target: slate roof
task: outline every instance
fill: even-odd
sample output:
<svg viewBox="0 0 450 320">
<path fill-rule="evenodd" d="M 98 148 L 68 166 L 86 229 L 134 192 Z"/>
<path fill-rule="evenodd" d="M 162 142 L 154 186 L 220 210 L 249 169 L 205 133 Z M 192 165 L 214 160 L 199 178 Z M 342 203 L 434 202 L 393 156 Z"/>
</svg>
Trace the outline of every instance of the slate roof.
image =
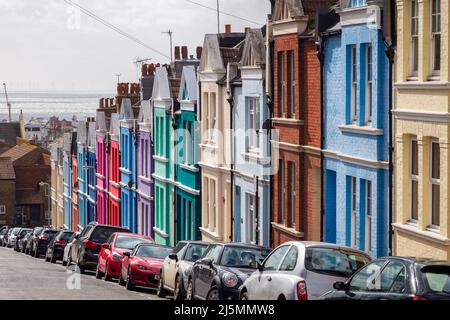
<svg viewBox="0 0 450 320">
<path fill-rule="evenodd" d="M 170 88 L 171 94 L 171 98 L 175 98 L 174 99 L 178 98 L 179 93 L 180 89 L 181 79 L 179 78 L 170 78 L 169 81 Z"/>
<path fill-rule="evenodd" d="M 96 130 L 102 131 L 107 130 L 106 117 L 105 112 L 103 111 L 97 111 L 96 116 Z"/>
<path fill-rule="evenodd" d="M 265 63 L 265 41 L 261 29 L 250 29 L 247 33 L 246 38 L 242 52 L 242 57 L 241 62 L 240 60 L 241 65 L 245 65 L 247 60 L 247 59 L 251 53 L 253 55 L 257 64 L 260 65 Z"/>
<path fill-rule="evenodd" d="M 21 137 L 20 123 L 18 122 L 0 122 L 0 141 L 3 141 L 12 145 L 16 145 L 16 137 Z"/>
<path fill-rule="evenodd" d="M 84 120 L 80 120 L 79 122 L 78 120 L 77 135 L 77 142 L 81 144 L 86 144 L 87 142 L 87 122 Z"/>
<path fill-rule="evenodd" d="M 0 155 L 0 156 L 5 157 L 10 157 L 13 163 L 23 157 L 38 147 L 32 145 L 26 144 L 22 144 L 24 145 L 17 145 Z"/>
<path fill-rule="evenodd" d="M 16 178 L 14 168 L 10 157 L 2 157 L 4 156 L 0 157 L 0 180 L 13 180 Z"/>
<path fill-rule="evenodd" d="M 89 122 L 88 135 L 88 145 L 91 150 L 95 152 L 96 148 L 97 142 L 96 122 L 92 121 L 93 122 Z"/>
<path fill-rule="evenodd" d="M 0 141 L 0 154 L 2 154 L 2 153 L 7 151 L 8 150 L 14 146 L 10 144 L 2 141 Z"/>
</svg>

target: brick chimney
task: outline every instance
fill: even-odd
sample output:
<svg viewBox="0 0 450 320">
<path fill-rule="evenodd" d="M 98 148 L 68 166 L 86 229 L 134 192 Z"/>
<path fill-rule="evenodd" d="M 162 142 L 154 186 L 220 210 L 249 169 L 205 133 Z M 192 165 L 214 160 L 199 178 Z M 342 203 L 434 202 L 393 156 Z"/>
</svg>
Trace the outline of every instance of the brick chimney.
<svg viewBox="0 0 450 320">
<path fill-rule="evenodd" d="M 181 47 L 177 46 L 175 48 L 175 60 L 180 60 L 181 58 L 181 53 L 180 48 Z"/>
<path fill-rule="evenodd" d="M 148 76 L 148 66 L 147 64 L 143 64 L 141 67 L 141 76 L 143 77 Z"/>
<path fill-rule="evenodd" d="M 148 71 L 147 71 L 149 76 L 153 75 L 155 70 L 155 66 L 152 62 L 152 64 L 148 65 Z"/>
<path fill-rule="evenodd" d="M 181 50 L 182 52 L 182 59 L 188 59 L 188 47 L 186 46 L 182 46 Z"/>
<path fill-rule="evenodd" d="M 99 100 L 99 109 L 100 109 L 104 108 L 104 104 L 105 100 L 106 99 L 102 98 Z"/>
<path fill-rule="evenodd" d="M 231 33 L 231 28 L 232 30 L 231 25 L 232 24 L 226 24 L 225 27 L 225 33 Z"/>
<path fill-rule="evenodd" d="M 245 29 L 245 34 L 249 33 L 251 29 L 250 27 L 245 27 L 244 31 Z"/>
<path fill-rule="evenodd" d="M 202 55 L 202 52 L 203 48 L 199 46 L 199 47 L 196 48 L 196 56 L 198 60 L 200 60 Z"/>
</svg>

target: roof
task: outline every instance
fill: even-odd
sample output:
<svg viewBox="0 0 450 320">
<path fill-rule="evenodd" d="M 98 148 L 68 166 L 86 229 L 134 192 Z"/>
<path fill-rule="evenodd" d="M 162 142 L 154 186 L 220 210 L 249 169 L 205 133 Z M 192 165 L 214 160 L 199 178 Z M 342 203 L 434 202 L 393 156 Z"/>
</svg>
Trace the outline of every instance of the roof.
<svg viewBox="0 0 450 320">
<path fill-rule="evenodd" d="M 90 149 L 95 151 L 96 150 L 97 140 L 96 122 L 95 121 L 91 121 L 90 123 L 89 121 L 88 134 L 88 145 Z"/>
<path fill-rule="evenodd" d="M 6 142 L 0 141 L 0 154 L 1 154 L 13 147 L 14 146 Z"/>
<path fill-rule="evenodd" d="M 5 157 L 10 157 L 12 162 L 14 163 L 15 162 L 29 153 L 38 147 L 28 144 L 23 144 L 21 145 L 17 145 L 8 150 L 2 154 L 0 156 Z"/>
<path fill-rule="evenodd" d="M 229 64 L 227 63 L 236 63 L 240 61 L 241 56 L 241 52 L 240 48 L 233 48 L 221 47 L 220 50 L 222 57 L 223 62 L 225 66 Z"/>
<path fill-rule="evenodd" d="M 120 114 L 120 120 L 124 120 L 133 119 L 134 117 L 134 115 L 131 100 L 130 98 L 123 98 L 121 102 Z"/>
<path fill-rule="evenodd" d="M 96 130 L 103 131 L 103 130 L 107 130 L 106 120 L 106 116 L 104 111 L 97 111 L 96 116 Z"/>
<path fill-rule="evenodd" d="M 197 83 L 196 72 L 195 67 L 191 66 L 185 66 L 183 69 L 181 81 L 180 85 L 180 89 L 178 93 L 178 97 L 180 101 L 182 100 L 184 87 L 185 89 L 186 87 L 187 95 L 188 96 L 190 101 L 197 101 L 198 97 L 196 96 L 198 95 L 197 90 L 198 92 Z"/>
<path fill-rule="evenodd" d="M 406 257 L 388 256 L 386 257 L 382 257 L 377 259 L 377 260 L 382 259 L 399 260 L 422 265 L 441 265 L 450 266 L 450 262 L 445 260 L 439 260 L 430 258 L 418 257 Z"/>
<path fill-rule="evenodd" d="M 21 137 L 20 123 L 18 122 L 0 122 L 0 141 L 3 141 L 12 145 L 16 145 L 16 137 Z"/>
<path fill-rule="evenodd" d="M 78 120 L 77 137 L 77 142 L 81 144 L 86 144 L 87 142 L 87 122 L 84 120 L 80 120 L 79 122 Z"/>
<path fill-rule="evenodd" d="M 119 115 L 118 113 L 115 113 L 111 114 L 111 120 L 110 131 L 110 135 L 117 139 L 119 139 L 118 138 L 120 134 L 120 128 Z"/>
<path fill-rule="evenodd" d="M 13 180 L 16 178 L 14 168 L 10 157 L 0 157 L 0 180 Z"/>
<path fill-rule="evenodd" d="M 138 120 L 139 123 L 144 124 L 151 124 L 152 122 L 152 110 L 150 100 L 146 100 L 141 102 L 141 106 L 139 115 Z"/>
<path fill-rule="evenodd" d="M 63 151 L 69 154 L 71 153 L 72 141 L 72 133 L 70 132 L 66 132 L 68 133 L 64 133 L 63 147 Z"/>
<path fill-rule="evenodd" d="M 170 78 L 169 81 L 170 88 L 171 94 L 171 98 L 175 99 L 178 98 L 179 94 L 180 88 L 181 79 L 179 78 Z"/>
<path fill-rule="evenodd" d="M 152 98 L 153 100 L 157 100 L 170 99 L 171 97 L 170 84 L 169 86 L 168 74 L 167 69 L 164 67 L 157 67 L 155 73 L 155 80 L 153 88 Z"/>
<path fill-rule="evenodd" d="M 242 54 L 241 65 L 247 65 L 251 54 L 252 55 L 257 65 L 265 64 L 266 53 L 265 44 L 265 40 L 263 35 L 261 29 L 251 29 L 247 32 Z"/>
</svg>

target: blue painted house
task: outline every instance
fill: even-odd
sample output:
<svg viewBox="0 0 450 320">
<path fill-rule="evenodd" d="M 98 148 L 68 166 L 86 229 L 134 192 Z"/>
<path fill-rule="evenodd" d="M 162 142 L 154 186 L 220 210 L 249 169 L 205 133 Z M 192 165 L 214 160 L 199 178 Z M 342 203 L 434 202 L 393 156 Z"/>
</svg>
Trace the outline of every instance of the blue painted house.
<svg viewBox="0 0 450 320">
<path fill-rule="evenodd" d="M 78 184 L 78 211 L 79 225 L 83 228 L 90 222 L 88 219 L 88 199 L 87 168 L 87 144 L 88 126 L 88 122 L 84 120 L 78 121 L 77 136 L 77 150 Z"/>
<path fill-rule="evenodd" d="M 97 166 L 96 153 L 97 141 L 96 122 L 90 121 L 88 125 L 88 133 L 87 154 L 86 158 L 87 162 L 87 186 L 88 190 L 87 195 L 87 212 L 88 222 L 99 221 L 97 220 L 96 191 L 96 174 Z"/>
<path fill-rule="evenodd" d="M 64 210 L 64 220 L 63 224 L 69 228 L 72 226 L 72 135 L 71 131 L 64 134 L 63 143 L 63 174 L 64 178 L 63 183 L 63 188 Z"/>
<path fill-rule="evenodd" d="M 122 99 L 119 118 L 120 118 L 120 176 L 121 198 L 121 225 L 128 228 L 133 232 L 137 233 L 137 200 L 136 196 L 137 174 L 137 161 L 136 154 L 137 142 L 135 133 L 136 131 L 136 121 L 130 99 L 128 98 Z"/>
<path fill-rule="evenodd" d="M 182 74 L 178 99 L 180 106 L 178 111 L 174 113 L 176 127 L 177 157 L 175 165 L 176 175 L 176 218 L 177 222 L 176 227 L 176 240 L 198 240 L 201 238 L 200 229 L 201 224 L 200 171 L 198 164 L 199 158 L 198 141 L 198 136 L 200 128 L 197 124 L 197 106 L 198 96 L 196 66 L 184 66 Z"/>
<path fill-rule="evenodd" d="M 381 8 L 367 4 L 365 0 L 354 1 L 342 1 L 335 11 L 337 23 L 321 34 L 323 77 L 324 151 L 324 207 L 325 211 L 324 232 L 325 241 L 356 247 L 369 253 L 374 257 L 388 255 L 389 245 L 388 241 L 389 221 L 388 217 L 389 185 L 389 65 L 381 27 L 381 15 L 374 14 Z"/>
<path fill-rule="evenodd" d="M 234 223 L 233 241 L 270 246 L 270 165 L 270 146 L 267 132 L 262 127 L 270 117 L 270 113 L 265 92 L 265 42 L 261 29 L 251 29 L 247 31 L 242 53 L 241 62 L 236 67 L 230 66 L 228 71 L 229 85 L 232 93 L 233 109 L 232 108 L 234 134 L 232 155 L 234 164 L 233 181 L 233 219 Z"/>
</svg>

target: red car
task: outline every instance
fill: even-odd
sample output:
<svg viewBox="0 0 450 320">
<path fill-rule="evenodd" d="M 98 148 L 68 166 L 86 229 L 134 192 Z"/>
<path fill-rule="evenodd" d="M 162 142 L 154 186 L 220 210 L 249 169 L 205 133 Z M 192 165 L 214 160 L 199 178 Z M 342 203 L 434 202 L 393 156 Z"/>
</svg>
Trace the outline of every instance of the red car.
<svg viewBox="0 0 450 320">
<path fill-rule="evenodd" d="M 124 253 L 132 251 L 138 244 L 145 243 L 154 243 L 153 238 L 146 236 L 136 234 L 116 232 L 112 234 L 106 243 L 102 245 L 99 255 L 96 273 L 96 278 L 101 279 L 104 275 L 105 281 L 109 281 L 113 278 L 118 278 L 120 274 L 120 270 L 123 258 L 124 258 Z"/>
<path fill-rule="evenodd" d="M 122 262 L 121 270 L 119 278 L 119 285 L 126 285 L 127 290 L 133 290 L 135 286 L 155 288 L 157 287 L 159 280 L 160 273 L 164 259 L 173 252 L 173 248 L 154 244 L 139 244 L 131 253 L 127 252 Z"/>
</svg>

